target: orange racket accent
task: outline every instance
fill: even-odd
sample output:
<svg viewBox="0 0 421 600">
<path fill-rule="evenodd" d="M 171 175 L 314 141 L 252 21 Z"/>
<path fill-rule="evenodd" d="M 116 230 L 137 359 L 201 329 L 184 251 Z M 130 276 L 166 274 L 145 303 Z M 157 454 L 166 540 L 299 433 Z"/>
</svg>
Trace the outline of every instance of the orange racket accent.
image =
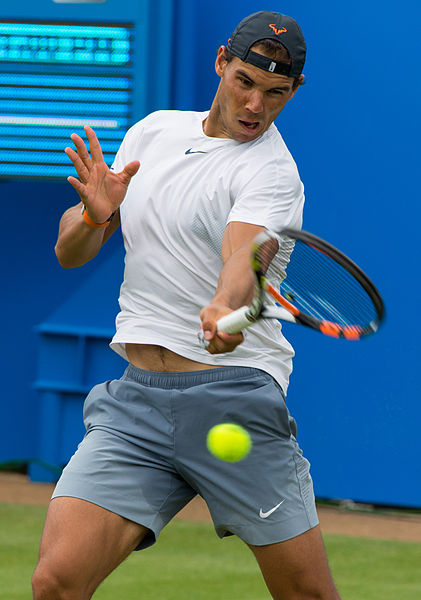
<svg viewBox="0 0 421 600">
<path fill-rule="evenodd" d="M 308 246 L 319 252 L 329 258 L 332 259 L 332 256 L 328 254 L 329 253 L 323 251 L 321 248 L 317 247 L 310 243 L 308 243 Z"/>
<path fill-rule="evenodd" d="M 285 308 L 294 316 L 299 316 L 300 312 L 294 305 L 289 302 L 266 280 L 263 281 L 264 285 L 263 286 L 266 291 L 272 295 L 278 303 Z"/>
<path fill-rule="evenodd" d="M 338 338 L 340 337 L 342 330 L 341 326 L 340 326 L 335 323 L 328 321 L 322 321 L 320 325 L 320 330 L 323 334 Z"/>
<path fill-rule="evenodd" d="M 362 328 L 358 326 L 355 326 L 351 325 L 349 326 L 345 326 L 342 331 L 343 335 L 346 339 L 353 340 L 359 340 L 361 336 Z"/>
</svg>

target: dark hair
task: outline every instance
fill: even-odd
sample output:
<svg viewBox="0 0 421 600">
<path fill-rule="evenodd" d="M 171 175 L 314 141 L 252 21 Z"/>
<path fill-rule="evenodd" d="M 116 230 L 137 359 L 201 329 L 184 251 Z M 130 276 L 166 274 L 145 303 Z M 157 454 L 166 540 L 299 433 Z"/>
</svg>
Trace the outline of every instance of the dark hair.
<svg viewBox="0 0 421 600">
<path fill-rule="evenodd" d="M 283 44 L 276 40 L 265 38 L 255 43 L 251 49 L 261 49 L 267 57 L 279 62 L 287 64 L 291 64 L 291 60 L 289 52 Z M 226 48 L 225 49 L 224 58 L 229 64 L 236 56 Z M 294 78 L 293 87 L 294 88 L 302 84 L 299 77 Z"/>
</svg>

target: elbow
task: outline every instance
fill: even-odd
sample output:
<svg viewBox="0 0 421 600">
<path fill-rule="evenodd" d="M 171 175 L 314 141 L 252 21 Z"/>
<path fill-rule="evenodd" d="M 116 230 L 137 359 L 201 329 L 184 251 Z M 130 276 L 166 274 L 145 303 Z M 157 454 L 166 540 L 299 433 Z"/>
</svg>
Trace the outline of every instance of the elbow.
<svg viewBox="0 0 421 600">
<path fill-rule="evenodd" d="M 57 259 L 61 267 L 62 266 L 63 268 L 67 268 L 66 267 L 61 256 L 59 247 L 57 242 L 54 248 L 54 251 Z"/>
<path fill-rule="evenodd" d="M 66 262 L 65 258 L 61 255 L 59 248 L 58 249 L 57 244 L 54 249 L 56 257 L 60 266 L 65 269 L 73 268 L 72 267 L 72 266 Z"/>
<path fill-rule="evenodd" d="M 57 243 L 54 249 L 56 257 L 60 266 L 65 269 L 70 269 L 78 267 L 78 266 L 82 266 L 83 263 L 80 264 L 71 259 L 65 252 L 63 252 L 58 243 Z"/>
</svg>

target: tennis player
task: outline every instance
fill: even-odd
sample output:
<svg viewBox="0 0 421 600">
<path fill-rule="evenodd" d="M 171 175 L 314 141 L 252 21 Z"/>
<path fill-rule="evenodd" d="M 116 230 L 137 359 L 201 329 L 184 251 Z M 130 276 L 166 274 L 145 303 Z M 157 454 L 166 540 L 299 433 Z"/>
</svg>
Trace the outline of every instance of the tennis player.
<svg viewBox="0 0 421 600">
<path fill-rule="evenodd" d="M 297 443 L 295 421 L 290 417 L 285 401 L 294 350 L 281 333 L 281 324 L 263 321 L 248 330 L 246 337 L 216 332 L 216 320 L 251 300 L 254 285 L 249 262 L 250 241 L 263 228 L 301 227 L 304 195 L 297 168 L 273 121 L 302 85 L 306 46 L 295 19 L 265 10 L 245 18 L 217 54 L 216 71 L 221 80 L 209 112 L 157 111 L 130 128 L 110 169 L 106 166 L 96 134 L 87 126 L 90 155 L 81 136 L 71 135 L 76 149 L 65 149 L 79 176 L 68 178 L 82 200 L 62 216 L 56 248 L 57 259 L 64 268 L 79 267 L 96 256 L 102 246 L 121 224 L 126 253 L 124 278 L 112 348 L 130 363 L 122 378 L 94 386 L 84 404 L 84 420 L 87 433 L 58 481 L 48 512 L 33 584 L 35 600 L 84 600 L 90 598 L 99 584 L 133 551 L 149 547 L 172 517 L 198 493 L 207 501 L 218 536 L 238 535 L 253 551 L 273 599 L 338 599 L 319 529 L 309 465 Z M 235 422 L 249 430 L 254 444 L 249 456 L 236 464 L 220 461 L 206 450 L 207 431 L 219 422 Z M 209 344 L 207 351 L 198 343 L 197 334 L 201 327 Z"/>
</svg>

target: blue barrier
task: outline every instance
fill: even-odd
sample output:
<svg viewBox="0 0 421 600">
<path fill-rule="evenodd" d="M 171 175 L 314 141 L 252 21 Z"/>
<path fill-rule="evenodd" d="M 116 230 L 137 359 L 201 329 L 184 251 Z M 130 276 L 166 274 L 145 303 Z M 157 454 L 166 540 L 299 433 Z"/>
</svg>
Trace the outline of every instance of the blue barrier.
<svg viewBox="0 0 421 600">
<path fill-rule="evenodd" d="M 37 457 L 46 464 L 59 468 L 66 464 L 84 435 L 82 412 L 84 399 L 89 391 L 95 384 L 121 374 L 125 363 L 120 357 L 109 349 L 109 342 L 113 332 L 105 329 L 44 324 L 37 328 L 39 338 L 38 349 L 39 362 L 38 377 L 34 386 L 38 392 L 39 404 L 39 425 L 37 441 Z M 30 464 L 29 475 L 32 480 L 41 481 L 54 481 L 58 478 L 52 469 L 38 462 Z"/>
</svg>

